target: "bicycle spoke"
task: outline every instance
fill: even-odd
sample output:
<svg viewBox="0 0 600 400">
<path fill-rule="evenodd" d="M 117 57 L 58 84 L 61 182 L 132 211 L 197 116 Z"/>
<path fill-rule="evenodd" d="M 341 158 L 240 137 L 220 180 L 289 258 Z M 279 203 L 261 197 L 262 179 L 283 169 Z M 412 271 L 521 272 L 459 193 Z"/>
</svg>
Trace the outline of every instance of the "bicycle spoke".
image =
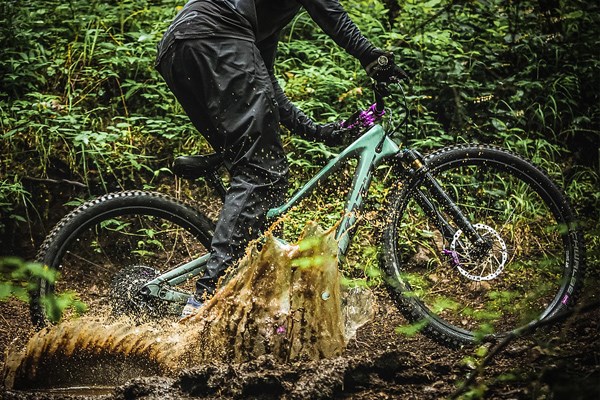
<svg viewBox="0 0 600 400">
<path fill-rule="evenodd" d="M 423 201 L 415 191 L 404 190 L 392 211 L 396 216 L 386 235 L 389 244 L 388 267 L 393 279 L 399 279 L 403 295 L 416 296 L 414 301 L 407 303 L 414 316 L 423 315 L 438 332 L 461 341 L 472 341 L 476 332 L 489 334 L 509 331 L 536 318 L 555 312 L 563 299 L 570 299 L 568 283 L 572 274 L 569 246 L 579 246 L 562 226 L 561 214 L 568 206 L 556 207 L 548 197 L 550 192 L 563 204 L 562 194 L 551 187 L 552 183 L 532 166 L 511 155 L 494 149 L 463 151 L 458 147 L 456 153 L 465 159 L 455 160 L 449 157 L 429 170 L 444 192 L 461 211 L 489 249 L 474 245 L 442 205 L 428 195 L 428 201 Z M 453 237 L 443 237 L 449 226 L 455 232 Z M 514 162 L 521 163 L 522 168 L 512 169 Z M 467 154 L 479 154 L 476 159 L 469 159 Z M 436 212 L 426 211 L 422 207 L 434 208 Z M 496 161 L 495 157 L 509 161 Z M 547 186 L 540 190 L 538 184 Z M 447 154 L 440 151 L 440 158 Z M 485 160 L 484 153 L 491 155 Z"/>
</svg>

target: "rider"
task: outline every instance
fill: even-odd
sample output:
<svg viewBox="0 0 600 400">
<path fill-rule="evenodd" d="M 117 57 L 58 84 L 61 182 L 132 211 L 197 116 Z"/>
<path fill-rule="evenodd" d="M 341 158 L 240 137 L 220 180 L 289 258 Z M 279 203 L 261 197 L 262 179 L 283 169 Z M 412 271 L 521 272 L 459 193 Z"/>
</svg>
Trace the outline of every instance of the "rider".
<svg viewBox="0 0 600 400">
<path fill-rule="evenodd" d="M 364 37 L 337 0 L 190 0 L 178 14 L 164 35 L 158 47 L 157 68 L 192 122 L 217 153 L 221 154 L 231 175 L 231 181 L 215 230 L 211 246 L 211 254 L 205 275 L 196 282 L 196 294 L 189 299 L 182 315 L 188 315 L 201 305 L 201 297 L 204 292 L 213 293 L 217 279 L 221 272 L 243 255 L 247 243 L 264 231 L 267 209 L 282 202 L 286 193 L 288 166 L 279 133 L 280 123 L 296 134 L 335 145 L 343 133 L 338 123 L 316 124 L 288 100 L 274 75 L 274 64 L 280 32 L 303 7 L 320 28 L 351 55 L 358 59 L 372 78 L 379 82 L 385 82 L 406 77 L 405 73 L 395 65 L 391 54 L 377 48 Z"/>
</svg>

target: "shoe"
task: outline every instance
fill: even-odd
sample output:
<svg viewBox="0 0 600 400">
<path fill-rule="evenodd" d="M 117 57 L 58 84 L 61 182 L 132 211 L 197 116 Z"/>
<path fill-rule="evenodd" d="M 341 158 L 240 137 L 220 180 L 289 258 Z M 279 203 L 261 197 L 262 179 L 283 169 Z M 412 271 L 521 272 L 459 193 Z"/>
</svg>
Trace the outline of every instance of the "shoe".
<svg viewBox="0 0 600 400">
<path fill-rule="evenodd" d="M 197 313 L 202 306 L 203 304 L 202 302 L 197 300 L 196 295 L 191 295 L 188 299 L 186 304 L 183 309 L 181 313 L 180 319 L 183 319 L 189 316 Z"/>
</svg>

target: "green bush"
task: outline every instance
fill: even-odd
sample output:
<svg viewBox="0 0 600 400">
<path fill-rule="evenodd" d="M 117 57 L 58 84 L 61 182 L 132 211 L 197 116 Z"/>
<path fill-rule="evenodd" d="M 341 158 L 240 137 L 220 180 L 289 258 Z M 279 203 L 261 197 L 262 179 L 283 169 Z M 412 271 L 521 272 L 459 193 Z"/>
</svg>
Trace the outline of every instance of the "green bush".
<svg viewBox="0 0 600 400">
<path fill-rule="evenodd" d="M 425 151 L 453 143 L 474 142 L 496 143 L 524 154 L 542 166 L 566 189 L 590 226 L 598 220 L 598 146 L 600 142 L 600 94 L 591 88 L 599 82 L 600 8 L 595 2 L 572 0 L 559 3 L 530 1 L 510 2 L 495 0 L 475 2 L 432 0 L 381 1 L 343 0 L 352 18 L 376 45 L 394 52 L 399 63 L 413 77 L 406 87 L 411 114 L 408 129 L 397 133 L 397 140 Z M 0 129 L 2 158 L 0 162 L 0 211 L 6 224 L 24 219 L 29 196 L 22 183 L 23 176 L 68 179 L 86 184 L 88 196 L 123 188 L 154 186 L 176 154 L 208 152 L 208 145 L 193 128 L 153 67 L 157 41 L 185 0 L 33 1 L 6 0 L 0 4 Z M 276 71 L 288 96 L 319 123 L 342 119 L 373 102 L 369 82 L 359 62 L 342 51 L 315 24 L 304 11 L 284 31 L 279 48 Z M 302 182 L 335 151 L 285 132 L 285 144 L 293 170 L 293 182 Z M 386 194 L 385 182 L 376 181 L 374 195 Z M 401 117 L 392 113 L 393 123 Z"/>
<path fill-rule="evenodd" d="M 38 263 L 26 262 L 19 258 L 11 257 L 0 258 L 0 301 L 5 301 L 11 298 L 15 298 L 21 301 L 29 302 L 29 293 L 37 287 L 39 279 L 44 279 L 52 284 L 56 280 L 57 273 Z M 49 319 L 54 322 L 58 322 L 66 310 L 73 309 L 77 315 L 85 312 L 87 306 L 79 300 L 75 292 L 65 292 L 60 294 L 51 294 L 43 298 L 42 301 L 45 306 L 47 313 Z"/>
</svg>

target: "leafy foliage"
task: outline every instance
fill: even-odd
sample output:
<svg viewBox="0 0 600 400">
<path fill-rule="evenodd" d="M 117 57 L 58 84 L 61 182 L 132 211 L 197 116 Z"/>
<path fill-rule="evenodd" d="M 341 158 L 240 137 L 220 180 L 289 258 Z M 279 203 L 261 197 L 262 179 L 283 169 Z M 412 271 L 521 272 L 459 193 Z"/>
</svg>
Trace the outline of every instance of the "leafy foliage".
<svg viewBox="0 0 600 400">
<path fill-rule="evenodd" d="M 476 141 L 501 144 L 533 159 L 564 187 L 583 217 L 582 224 L 597 230 L 600 209 L 598 151 L 600 140 L 600 94 L 591 88 L 599 83 L 600 7 L 594 2 L 571 0 L 561 2 L 485 0 L 477 2 L 442 0 L 390 0 L 386 1 L 346 0 L 342 2 L 365 36 L 377 46 L 393 51 L 399 64 L 413 76 L 407 90 L 411 114 L 407 130 L 397 132 L 397 140 L 425 151 L 449 144 Z M 0 226 L 28 221 L 31 183 L 24 184 L 26 177 L 78 181 L 86 186 L 82 198 L 116 189 L 159 186 L 174 155 L 206 152 L 210 148 L 194 129 L 153 67 L 157 41 L 185 0 L 33 1 L 6 0 L 0 4 L 0 139 L 0 213 Z M 373 102 L 369 82 L 359 62 L 348 55 L 320 30 L 304 11 L 284 31 L 279 47 L 276 72 L 288 96 L 318 122 L 336 121 Z M 365 276 L 376 261 L 375 246 L 379 222 L 370 215 L 376 214 L 393 181 L 388 171 L 380 171 L 371 193 L 374 200 L 365 210 L 365 221 L 349 259 L 355 264 L 365 266 Z M 313 173 L 336 150 L 283 133 L 292 169 L 292 189 Z M 318 207 L 304 207 L 297 215 L 333 221 L 340 190 L 333 186 L 319 199 L 308 199 Z M 600 261 L 598 235 L 590 235 L 588 259 L 596 267 Z M 392 124 L 399 122 L 391 101 Z"/>
<path fill-rule="evenodd" d="M 38 263 L 25 262 L 19 258 L 11 257 L 0 258 L 0 301 L 5 301 L 10 298 L 13 297 L 25 302 L 29 301 L 29 293 L 36 287 L 38 279 L 43 279 L 52 284 L 55 281 L 57 273 Z M 50 294 L 43 299 L 43 303 L 46 308 L 49 319 L 54 322 L 59 321 L 66 310 L 72 309 L 78 314 L 83 313 L 86 309 L 86 305 L 77 299 L 77 295 L 72 292 L 66 292 L 58 295 Z"/>
</svg>

